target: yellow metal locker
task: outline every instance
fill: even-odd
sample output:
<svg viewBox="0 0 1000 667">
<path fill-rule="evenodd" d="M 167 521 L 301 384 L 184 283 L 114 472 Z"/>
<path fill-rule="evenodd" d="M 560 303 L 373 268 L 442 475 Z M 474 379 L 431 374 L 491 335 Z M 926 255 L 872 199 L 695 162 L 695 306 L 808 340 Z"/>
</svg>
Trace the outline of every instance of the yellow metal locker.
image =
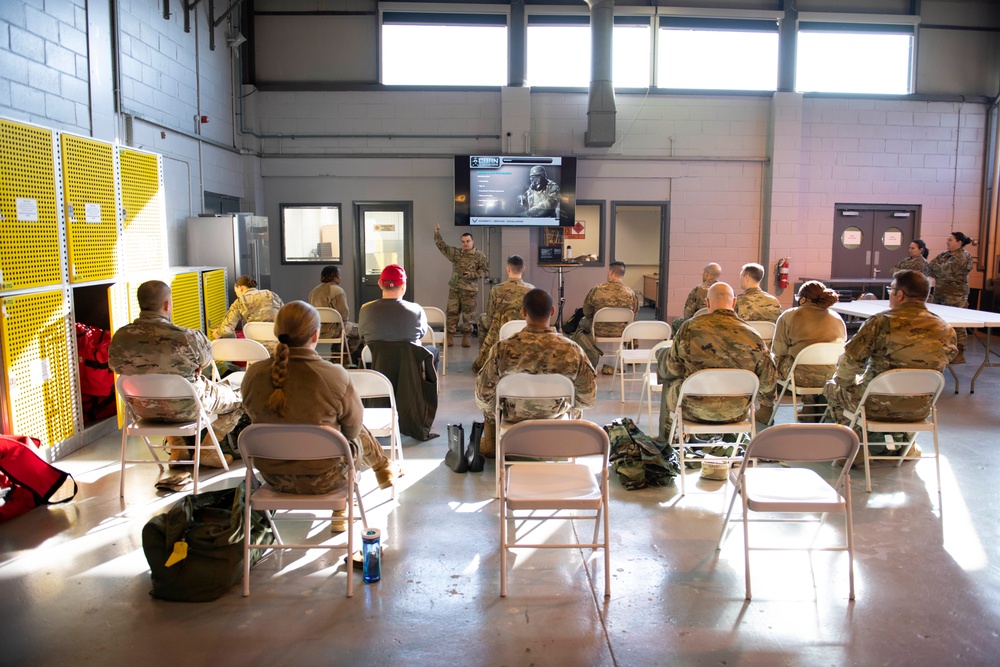
<svg viewBox="0 0 1000 667">
<path fill-rule="evenodd" d="M 174 274 L 171 281 L 172 301 L 172 322 L 177 325 L 197 330 L 202 330 L 202 311 L 200 286 L 200 274 L 196 272 Z"/>
<path fill-rule="evenodd" d="M 167 268 L 166 218 L 159 156 L 121 147 L 119 151 L 119 167 L 121 187 L 123 225 L 121 242 L 123 271 L 127 273 L 140 273 Z"/>
<path fill-rule="evenodd" d="M 206 331 L 218 326 L 226 316 L 227 308 L 226 278 L 224 269 L 205 271 L 202 275 L 204 307 L 206 325 Z"/>
<path fill-rule="evenodd" d="M 64 134 L 60 136 L 64 191 L 64 204 L 68 244 L 70 282 L 78 282 L 111 279 L 118 274 L 118 225 L 117 221 L 113 145 L 103 142 Z"/>
<path fill-rule="evenodd" d="M 54 153 L 52 131 L 0 119 L 0 290 L 15 290 L 34 287 L 59 284 L 63 281 L 62 267 L 63 253 L 60 241 Z"/>
</svg>

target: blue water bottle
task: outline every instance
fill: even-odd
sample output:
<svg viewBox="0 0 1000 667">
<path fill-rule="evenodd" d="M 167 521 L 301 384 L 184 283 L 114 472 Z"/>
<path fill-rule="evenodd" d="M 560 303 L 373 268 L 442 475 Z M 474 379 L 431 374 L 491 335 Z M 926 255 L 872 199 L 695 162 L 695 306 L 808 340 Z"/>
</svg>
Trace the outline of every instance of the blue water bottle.
<svg viewBox="0 0 1000 667">
<path fill-rule="evenodd" d="M 374 583 L 380 581 L 381 575 L 381 561 L 380 530 L 372 528 L 364 531 L 362 535 L 363 571 L 363 578 L 365 583 Z"/>
</svg>

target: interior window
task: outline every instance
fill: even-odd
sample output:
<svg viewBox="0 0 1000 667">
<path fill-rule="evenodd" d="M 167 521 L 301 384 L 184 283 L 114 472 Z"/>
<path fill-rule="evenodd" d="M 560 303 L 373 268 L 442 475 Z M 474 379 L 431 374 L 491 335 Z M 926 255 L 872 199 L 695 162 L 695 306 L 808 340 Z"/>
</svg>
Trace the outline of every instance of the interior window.
<svg viewBox="0 0 1000 667">
<path fill-rule="evenodd" d="M 587 16 L 529 16 L 527 30 L 527 84 L 538 87 L 568 87 L 589 88 L 591 74 L 591 30 Z M 616 17 L 613 30 L 612 79 L 614 88 L 647 88 L 650 84 L 650 30 L 648 17 Z"/>
<path fill-rule="evenodd" d="M 381 47 L 382 84 L 389 85 L 459 86 L 502 86 L 508 84 L 507 65 L 508 35 L 505 15 L 487 14 L 458 15 L 449 14 L 386 12 L 383 16 Z"/>
<path fill-rule="evenodd" d="M 288 205 L 280 205 L 281 216 L 282 264 L 318 264 L 339 263 L 343 261 L 340 204 Z"/>
<path fill-rule="evenodd" d="M 776 90 L 778 67 L 778 30 L 776 21 L 731 19 L 723 19 L 660 18 L 658 38 L 657 78 L 656 85 L 663 88 L 731 90 Z"/>
</svg>

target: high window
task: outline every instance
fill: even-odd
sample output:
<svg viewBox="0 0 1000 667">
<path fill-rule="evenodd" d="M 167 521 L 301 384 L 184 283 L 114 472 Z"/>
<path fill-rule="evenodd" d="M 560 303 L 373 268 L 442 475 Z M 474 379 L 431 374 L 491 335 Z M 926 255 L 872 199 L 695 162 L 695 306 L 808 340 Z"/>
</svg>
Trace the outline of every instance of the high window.
<svg viewBox="0 0 1000 667">
<path fill-rule="evenodd" d="M 908 25 L 869 25 L 802 22 L 799 27 L 797 55 L 796 90 L 806 92 L 827 92 L 873 94 L 909 94 L 912 86 L 913 28 Z"/>
<path fill-rule="evenodd" d="M 656 86 L 663 88 L 729 90 L 775 90 L 777 86 L 778 58 L 778 26 L 775 20 L 725 19 L 706 19 L 675 17 L 661 17 L 659 24 Z"/>
<path fill-rule="evenodd" d="M 588 16 L 559 16 L 533 15 L 528 17 L 527 36 L 527 84 L 534 87 L 588 87 L 591 79 L 591 30 Z M 647 88 L 650 84 L 650 33 L 649 16 L 624 16 L 615 18 L 613 31 L 612 78 L 614 88 Z"/>
<path fill-rule="evenodd" d="M 507 16 L 498 14 L 461 14 L 384 12 L 382 16 L 381 63 L 381 81 L 387 85 L 459 86 L 502 86 L 508 84 L 507 65 Z"/>
</svg>

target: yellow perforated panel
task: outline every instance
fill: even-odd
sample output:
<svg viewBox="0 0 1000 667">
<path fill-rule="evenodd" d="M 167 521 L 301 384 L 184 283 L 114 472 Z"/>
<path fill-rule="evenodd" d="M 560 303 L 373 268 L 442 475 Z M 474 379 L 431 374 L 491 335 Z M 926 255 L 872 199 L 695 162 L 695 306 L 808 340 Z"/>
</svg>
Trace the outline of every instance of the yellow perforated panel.
<svg viewBox="0 0 1000 667">
<path fill-rule="evenodd" d="M 206 329 L 211 329 L 217 327 L 225 317 L 227 310 L 226 278 L 224 269 L 204 272 L 202 275 L 204 300 L 204 306 L 206 321 Z"/>
<path fill-rule="evenodd" d="M 68 303 L 62 291 L 55 291 L 3 298 L 0 318 L 2 322 L 4 366 L 6 373 L 8 407 L 13 432 L 37 437 L 48 447 L 74 435 L 77 411 L 73 393 L 74 384 L 70 369 Z"/>
<path fill-rule="evenodd" d="M 176 274 L 171 281 L 172 301 L 172 320 L 174 324 L 197 330 L 202 329 L 200 288 L 199 272 Z"/>
<path fill-rule="evenodd" d="M 124 272 L 135 273 L 161 269 L 167 267 L 166 220 L 159 161 L 158 156 L 127 149 L 119 149 L 119 159 L 123 216 L 122 261 Z"/>
<path fill-rule="evenodd" d="M 63 253 L 60 241 L 53 148 L 53 135 L 51 131 L 0 119 L 0 289 L 8 290 L 62 283 L 62 261 Z"/>
<path fill-rule="evenodd" d="M 117 274 L 118 236 L 115 196 L 113 149 L 111 144 L 64 134 L 60 137 L 64 188 L 64 206 L 68 241 L 70 277 L 71 282 L 79 282 L 112 278 Z"/>
<path fill-rule="evenodd" d="M 111 285 L 108 291 L 110 323 L 110 330 L 112 334 L 135 318 L 131 314 L 131 309 L 135 308 L 136 316 L 138 312 L 138 305 L 135 295 L 136 288 L 126 282 L 119 282 Z M 124 403 L 116 396 L 118 416 L 118 427 L 121 428 L 124 422 Z"/>
</svg>

